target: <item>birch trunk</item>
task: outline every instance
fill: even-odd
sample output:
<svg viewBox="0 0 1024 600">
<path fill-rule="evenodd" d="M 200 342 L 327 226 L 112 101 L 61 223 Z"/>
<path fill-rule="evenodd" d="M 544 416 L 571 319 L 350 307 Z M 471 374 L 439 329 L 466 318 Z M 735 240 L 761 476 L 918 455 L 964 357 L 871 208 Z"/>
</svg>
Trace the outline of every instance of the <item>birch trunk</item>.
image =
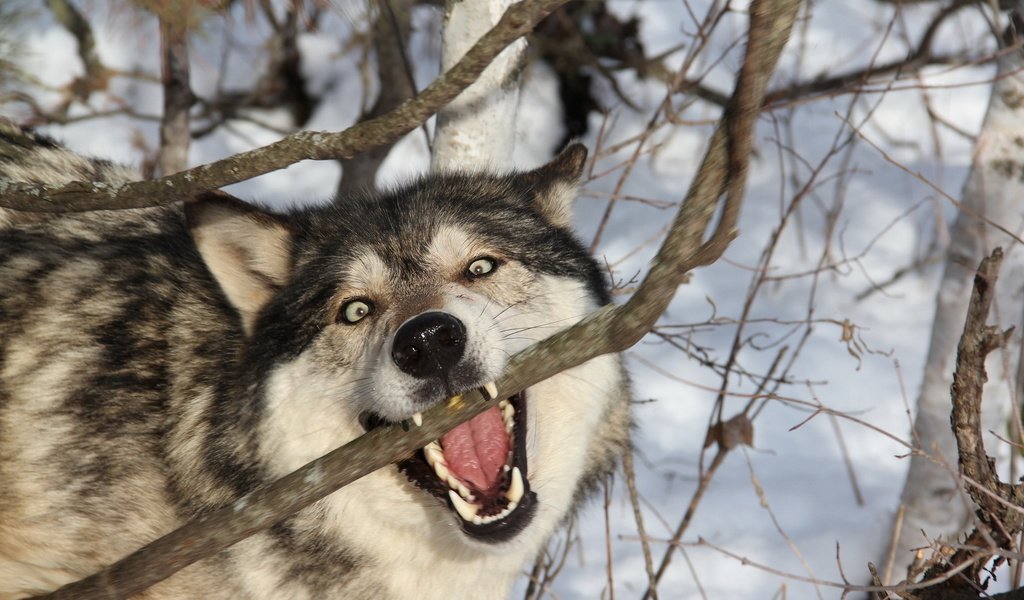
<svg viewBox="0 0 1024 600">
<path fill-rule="evenodd" d="M 438 114 L 432 154 L 432 166 L 434 170 L 444 169 L 477 171 L 489 168 L 506 171 L 511 165 L 515 139 L 515 127 L 519 96 L 519 82 L 525 55 L 526 43 L 524 39 L 519 39 L 508 47 L 488 66 L 479 79 Z M 473 44 L 496 23 L 507 8 L 515 2 L 511 0 L 446 0 L 442 39 L 441 71 L 445 72 L 458 61 Z"/>
<path fill-rule="evenodd" d="M 902 580 L 914 557 L 914 549 L 926 546 L 929 540 L 939 537 L 950 543 L 970 522 L 973 509 L 959 487 L 956 444 L 950 426 L 950 388 L 957 344 L 963 328 L 974 273 L 982 257 L 1000 245 L 1007 253 L 997 292 L 996 306 L 990 319 L 999 322 L 1001 328 L 1018 325 L 1009 347 L 988 357 L 989 380 L 985 393 L 985 429 L 1004 434 L 1007 399 L 1013 394 L 1014 378 L 1020 358 L 1022 299 L 1024 276 L 1024 250 L 1013 240 L 1021 235 L 1024 216 L 1024 53 L 1018 48 L 1000 58 L 989 104 L 977 142 L 970 172 L 963 191 L 962 206 L 954 223 L 937 299 L 931 338 L 919 396 L 914 428 L 925 456 L 913 456 L 901 498 L 906 513 L 897 543 L 890 582 Z M 985 441 L 989 449 L 1006 448 L 1006 444 L 994 439 Z M 1016 429 L 1011 438 L 1021 443 Z"/>
</svg>

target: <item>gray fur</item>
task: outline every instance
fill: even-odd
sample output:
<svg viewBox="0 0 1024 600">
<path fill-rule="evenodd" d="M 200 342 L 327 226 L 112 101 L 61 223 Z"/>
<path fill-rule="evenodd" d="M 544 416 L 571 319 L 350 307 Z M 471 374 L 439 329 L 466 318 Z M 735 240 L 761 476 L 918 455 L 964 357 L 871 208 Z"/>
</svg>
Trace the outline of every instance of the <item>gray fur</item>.
<svg viewBox="0 0 1024 600">
<path fill-rule="evenodd" d="M 390 192 L 277 215 L 216 196 L 186 206 L 46 216 L 0 210 L 0 599 L 26 598 L 88 575 L 203 512 L 216 508 L 360 434 L 359 418 L 368 411 L 389 419 L 405 418 L 452 393 L 497 378 L 507 356 L 570 324 L 609 299 L 600 271 L 564 227 L 584 151 L 576 146 L 547 167 L 523 175 L 432 175 Z M 618 357 L 602 357 L 527 390 L 527 472 L 536 516 L 495 544 L 463 534 L 466 524 L 439 499 L 418 488 L 394 466 L 376 472 L 272 528 L 179 573 L 142 595 L 147 598 L 404 598 L 491 598 L 503 596 L 523 565 L 585 496 L 586 488 L 610 473 L 629 436 L 628 393 Z M 0 122 L 0 179 L 57 185 L 76 179 L 124 182 L 128 169 L 76 155 L 47 139 Z M 403 375 L 387 357 L 398 327 L 431 309 L 453 314 L 467 323 L 466 356 L 444 376 L 448 389 Z M 492 277 L 467 280 L 463 267 L 479 253 L 500 254 L 502 262 Z M 372 315 L 354 325 L 339 321 L 339 313 L 355 293 L 374 304 Z"/>
</svg>

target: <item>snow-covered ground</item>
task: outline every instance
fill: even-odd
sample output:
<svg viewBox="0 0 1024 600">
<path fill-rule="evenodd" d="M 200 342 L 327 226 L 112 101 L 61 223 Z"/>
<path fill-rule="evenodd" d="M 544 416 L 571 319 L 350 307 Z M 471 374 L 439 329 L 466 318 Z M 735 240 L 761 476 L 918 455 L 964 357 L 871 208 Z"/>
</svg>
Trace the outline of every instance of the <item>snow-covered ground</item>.
<svg viewBox="0 0 1024 600">
<path fill-rule="evenodd" d="M 942 118 L 968 132 L 976 132 L 984 115 L 993 67 L 931 67 L 923 78 L 873 84 L 858 98 L 848 93 L 782 107 L 761 119 L 739 236 L 719 263 L 695 272 L 661 321 L 719 366 L 727 359 L 760 257 L 795 194 L 821 166 L 813 185 L 787 223 L 768 266 L 771 277 L 755 296 L 737 360 L 746 373 L 764 374 L 783 345 L 792 353 L 810 330 L 778 394 L 805 404 L 769 401 L 754 422 L 754 445 L 731 453 L 713 479 L 683 540 L 685 556 L 676 555 L 659 588 L 662 598 L 837 598 L 837 588 L 807 584 L 779 573 L 835 582 L 867 580 L 866 562 L 879 560 L 891 536 L 892 519 L 908 463 L 906 449 L 879 431 L 910 441 L 908 406 L 917 396 L 939 274 L 935 262 L 860 300 L 857 296 L 925 253 L 932 240 L 942 240 L 955 213 L 952 205 L 923 180 L 957 198 L 970 163 L 972 141 L 927 118 L 925 99 Z M 721 379 L 715 371 L 653 334 L 628 353 L 636 394 L 637 483 L 656 564 L 697 486 L 702 444 Z M 934 9 L 909 5 L 894 23 L 891 5 L 864 2 L 818 3 L 789 46 L 775 83 L 779 85 L 901 57 Z M 551 592 L 559 598 L 608 598 L 611 579 L 616 597 L 639 598 L 648 582 L 631 506 L 621 478 L 610 492 L 606 524 L 604 503 L 597 498 L 580 517 L 573 532 L 579 536 Z M 679 203 L 700 160 L 717 109 L 699 101 L 680 113 L 681 124 L 663 128 L 651 138 L 660 149 L 638 162 L 622 193 L 668 203 Z M 358 21 L 360 11 L 345 3 L 331 22 L 338 28 L 301 39 L 315 86 L 329 94 L 308 127 L 338 131 L 357 119 L 363 94 L 353 54 L 340 54 L 349 20 Z M 617 204 L 597 251 L 624 281 L 643 273 L 674 210 L 625 199 Z M 561 136 L 556 81 L 544 67 L 534 67 L 522 95 L 517 164 L 531 167 L 547 160 Z M 159 72 L 152 43 L 156 24 L 137 15 L 105 15 L 103 2 L 89 2 L 100 55 L 107 66 Z M 74 148 L 126 162 L 140 161 L 132 137 L 140 131 L 151 148 L 156 145 L 156 123 L 119 117 L 81 122 L 50 130 Z M 308 163 L 234 186 L 233 193 L 279 204 L 322 200 L 334 191 L 340 167 L 333 163 Z M 22 63 L 47 84 L 62 85 L 79 69 L 73 39 L 43 13 L 24 34 Z M 703 16 L 708 2 L 615 0 L 618 15 L 639 15 L 649 56 L 676 45 L 696 28 L 684 6 Z M 665 92 L 664 84 L 620 75 L 620 85 L 642 112 L 617 104 L 610 90 L 603 92 L 613 111 L 603 141 L 605 147 L 643 131 Z M 200 93 L 212 91 L 219 77 L 243 85 L 256 73 L 239 57 L 220 73 L 219 52 L 229 25 L 213 21 L 194 41 L 193 85 Z M 710 63 L 744 32 L 745 16 L 727 15 L 692 72 L 711 71 L 705 82 L 727 93 L 741 56 L 737 47 L 715 66 Z M 195 143 L 190 158 L 195 165 L 273 141 L 278 135 L 250 123 L 234 123 L 233 128 Z M 968 48 L 977 56 L 994 47 L 980 13 L 967 9 L 943 27 L 939 49 Z M 621 169 L 588 183 L 575 219 L 582 239 L 592 239 Z M 382 169 L 379 183 L 399 180 L 429 166 L 422 133 L 417 130 L 396 147 Z M 421 87 L 437 73 L 436 18 L 421 10 L 411 50 Z M 159 114 L 160 88 L 121 80 L 118 92 L 142 114 Z M 733 374 L 723 409 L 726 418 L 742 410 L 757 382 Z M 858 137 L 825 161 L 836 144 L 850 134 L 849 119 L 880 151 Z M 812 414 L 806 403 L 818 402 L 863 422 Z M 630 157 L 633 146 L 598 162 L 598 174 Z M 594 149 L 603 116 L 593 113 L 591 132 L 584 141 Z M 254 41 L 261 24 L 236 20 Z M 842 340 L 844 321 L 854 326 L 856 344 Z M 673 69 L 681 62 L 685 48 L 664 60 Z M 261 118 L 285 126 L 284 115 L 264 114 Z M 607 565 L 606 526 L 611 535 L 612 561 Z M 742 563 L 722 550 L 763 566 Z"/>
</svg>

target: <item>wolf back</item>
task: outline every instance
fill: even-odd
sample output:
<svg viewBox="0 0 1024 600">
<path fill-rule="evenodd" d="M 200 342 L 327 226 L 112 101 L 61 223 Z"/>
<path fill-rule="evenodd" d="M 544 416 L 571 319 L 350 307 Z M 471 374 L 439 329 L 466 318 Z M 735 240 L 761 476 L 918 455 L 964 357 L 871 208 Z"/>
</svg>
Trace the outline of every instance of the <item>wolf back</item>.
<svg viewBox="0 0 1024 600">
<path fill-rule="evenodd" d="M 586 153 L 578 144 L 538 170 L 507 174 L 443 174 L 427 176 L 400 188 L 278 214 L 215 192 L 181 205 L 57 216 L 0 210 L 0 600 L 42 593 L 89 575 L 205 511 L 220 507 L 383 423 L 408 420 L 453 394 L 485 386 L 499 376 L 509 356 L 571 324 L 610 299 L 602 273 L 569 230 L 570 208 Z M 489 598 L 504 597 L 521 569 L 599 480 L 609 474 L 629 437 L 628 393 L 619 357 L 606 355 L 531 387 L 447 434 L 396 466 L 381 469 L 217 556 L 199 562 L 143 593 L 145 598 Z M 57 185 L 76 179 L 121 183 L 131 176 L 125 167 L 80 156 L 43 137 L 0 122 L 0 179 Z"/>
</svg>

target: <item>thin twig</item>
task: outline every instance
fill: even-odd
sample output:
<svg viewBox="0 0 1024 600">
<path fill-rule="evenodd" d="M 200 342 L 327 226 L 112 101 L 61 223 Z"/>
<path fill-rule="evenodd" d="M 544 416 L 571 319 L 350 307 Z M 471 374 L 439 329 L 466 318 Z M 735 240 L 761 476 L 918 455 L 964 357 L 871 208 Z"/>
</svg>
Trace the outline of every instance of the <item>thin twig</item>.
<svg viewBox="0 0 1024 600">
<path fill-rule="evenodd" d="M 503 49 L 532 30 L 536 23 L 567 0 L 522 0 L 509 8 L 494 27 L 484 35 L 454 67 L 434 81 L 415 98 L 407 101 L 386 115 L 353 126 L 340 133 L 303 131 L 290 135 L 272 144 L 155 180 L 134 182 L 118 186 L 101 187 L 89 182 L 72 182 L 62 186 L 51 186 L 17 183 L 0 179 L 0 205 L 9 209 L 39 212 L 75 212 L 137 208 L 167 204 L 188 199 L 200 193 L 236 183 L 283 168 L 302 160 L 331 160 L 352 157 L 361 152 L 393 141 L 419 126 L 468 87 Z"/>
<path fill-rule="evenodd" d="M 244 538 L 266 528 L 361 477 L 407 455 L 465 421 L 497 404 L 498 400 L 602 354 L 620 352 L 632 346 L 648 332 L 673 299 L 676 290 L 692 268 L 712 262 L 727 248 L 729 241 L 714 239 L 720 235 L 733 239 L 731 228 L 721 229 L 705 243 L 705 236 L 720 199 L 725 194 L 727 204 L 738 208 L 744 188 L 745 165 L 736 151 L 751 147 L 749 142 L 730 141 L 730 135 L 750 135 L 761 105 L 759 101 L 781 53 L 800 4 L 799 0 L 756 0 L 751 7 L 750 41 L 744 62 L 755 62 L 760 68 L 743 68 L 736 88 L 737 106 L 750 109 L 729 111 L 726 121 L 713 135 L 704 160 L 669 233 L 647 276 L 625 305 L 603 307 L 575 325 L 513 356 L 497 385 L 497 396 L 488 402 L 476 390 L 424 412 L 423 425 L 404 432 L 397 426 L 377 428 L 269 485 L 244 496 L 235 503 L 199 517 L 92 576 L 67 586 L 42 598 L 114 600 L 130 596 L 197 561 L 217 553 Z M 512 18 L 512 28 L 526 26 L 521 22 L 523 6 L 537 7 L 523 2 L 506 12 L 498 27 Z M 554 7 L 555 0 L 540 4 Z"/>
</svg>

